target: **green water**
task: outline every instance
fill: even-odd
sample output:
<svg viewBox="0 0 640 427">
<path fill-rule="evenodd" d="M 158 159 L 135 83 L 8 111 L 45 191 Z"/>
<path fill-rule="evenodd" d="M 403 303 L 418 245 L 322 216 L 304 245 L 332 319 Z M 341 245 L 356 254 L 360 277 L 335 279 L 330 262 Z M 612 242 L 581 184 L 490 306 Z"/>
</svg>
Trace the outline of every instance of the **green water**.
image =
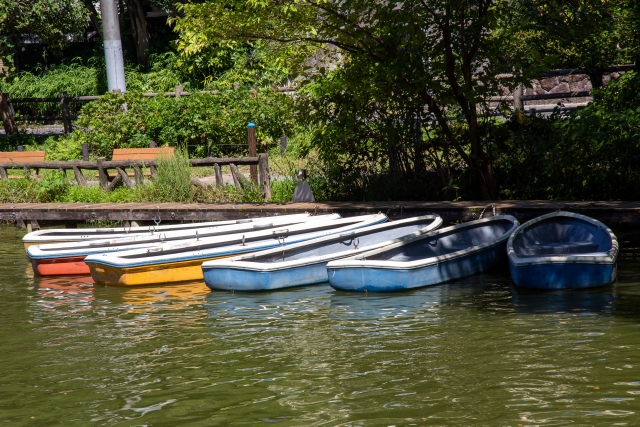
<svg viewBox="0 0 640 427">
<path fill-rule="evenodd" d="M 618 232 L 623 250 L 619 262 L 619 281 L 614 286 L 591 291 L 542 293 L 518 291 L 511 287 L 506 271 L 406 293 L 377 295 L 338 293 L 323 285 L 262 294 L 236 294 L 208 291 L 203 284 L 127 289 L 93 286 L 87 278 L 40 279 L 32 276 L 15 227 L 0 228 L 0 425 L 23 426 L 249 426 L 276 423 L 282 426 L 395 426 L 426 425 L 479 426 L 640 425 L 640 269 L 638 257 L 639 232 Z"/>
</svg>

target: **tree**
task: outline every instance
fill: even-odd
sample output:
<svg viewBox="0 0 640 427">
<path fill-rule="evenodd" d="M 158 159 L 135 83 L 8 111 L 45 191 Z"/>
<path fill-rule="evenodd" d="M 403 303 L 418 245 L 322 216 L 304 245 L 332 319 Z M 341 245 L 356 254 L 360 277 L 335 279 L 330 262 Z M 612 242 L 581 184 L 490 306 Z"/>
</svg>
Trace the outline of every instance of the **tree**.
<svg viewBox="0 0 640 427">
<path fill-rule="evenodd" d="M 0 5 L 0 53 L 4 62 L 11 63 L 14 57 L 12 51 L 20 47 L 24 35 L 36 36 L 39 40 L 46 44 L 47 48 L 54 51 L 61 49 L 69 43 L 73 38 L 81 35 L 87 27 L 88 12 L 82 0 L 1 0 Z"/>
<path fill-rule="evenodd" d="M 485 199 L 499 199 L 498 187 L 494 179 L 493 167 L 479 128 L 478 108 L 487 96 L 497 92 L 499 74 L 513 69 L 513 64 L 501 64 L 498 60 L 500 41 L 491 33 L 496 21 L 496 3 L 492 0 L 408 0 L 400 3 L 359 0 L 343 2 L 327 2 L 322 0 L 286 1 L 253 0 L 247 1 L 227 0 L 181 5 L 184 17 L 176 19 L 176 28 L 180 35 L 180 45 L 186 54 L 198 53 L 216 44 L 262 41 L 273 44 L 284 51 L 293 47 L 312 46 L 318 49 L 335 48 L 341 56 L 332 63 L 336 66 L 358 62 L 365 65 L 380 79 L 393 91 L 405 94 L 418 100 L 446 136 L 448 142 L 474 173 L 478 197 Z M 469 128 L 465 139 L 454 132 L 447 116 L 461 114 Z"/>
<path fill-rule="evenodd" d="M 593 87 L 597 88 L 602 86 L 602 75 L 605 68 L 612 65 L 633 61 L 634 45 L 630 42 L 638 39 L 632 35 L 637 22 L 638 15 L 634 12 L 629 0 L 515 0 L 512 5 L 511 30 L 515 37 L 525 44 L 531 53 L 540 60 L 546 58 L 547 64 L 555 68 L 584 68 L 589 76 Z"/>
<path fill-rule="evenodd" d="M 127 7 L 132 29 L 136 51 L 137 62 L 144 67 L 147 67 L 148 63 L 150 42 L 150 35 L 145 17 L 145 13 L 140 0 L 126 0 Z"/>
</svg>

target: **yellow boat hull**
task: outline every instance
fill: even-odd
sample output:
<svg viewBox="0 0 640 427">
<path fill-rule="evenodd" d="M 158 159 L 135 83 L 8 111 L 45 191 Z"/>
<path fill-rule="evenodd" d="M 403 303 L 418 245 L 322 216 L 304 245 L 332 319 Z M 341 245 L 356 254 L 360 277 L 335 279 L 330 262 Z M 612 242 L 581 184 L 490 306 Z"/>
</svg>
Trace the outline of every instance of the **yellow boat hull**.
<svg viewBox="0 0 640 427">
<path fill-rule="evenodd" d="M 154 285 L 192 281 L 203 281 L 202 262 L 223 258 L 225 257 L 215 257 L 195 260 L 135 267 L 125 268 L 121 268 L 87 262 L 90 269 L 91 275 L 95 282 L 107 286 L 131 286 Z"/>
</svg>

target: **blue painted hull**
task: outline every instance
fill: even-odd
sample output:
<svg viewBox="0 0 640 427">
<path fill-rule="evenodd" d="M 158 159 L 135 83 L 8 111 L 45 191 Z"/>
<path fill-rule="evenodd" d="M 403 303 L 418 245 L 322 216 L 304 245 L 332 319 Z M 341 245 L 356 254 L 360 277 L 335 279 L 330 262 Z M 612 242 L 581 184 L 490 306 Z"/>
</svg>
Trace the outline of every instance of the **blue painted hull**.
<svg viewBox="0 0 640 427">
<path fill-rule="evenodd" d="M 337 290 L 352 291 L 384 292 L 400 291 L 427 286 L 436 285 L 449 281 L 481 273 L 506 264 L 506 242 L 450 260 L 413 269 L 398 269 L 367 267 L 357 267 L 328 269 L 329 281 L 331 286 Z"/>
<path fill-rule="evenodd" d="M 515 266 L 510 263 L 510 270 L 512 278 L 516 285 L 527 288 L 556 290 L 565 289 L 582 289 L 609 285 L 616 279 L 616 264 L 561 263 L 535 264 L 536 265 Z"/>
<path fill-rule="evenodd" d="M 326 266 L 328 262 L 319 263 L 272 271 L 255 271 L 242 269 L 224 268 L 207 269 L 203 268 L 203 273 L 205 282 L 208 287 L 213 290 L 258 291 L 266 291 L 319 283 L 323 283 L 327 281 L 327 271 Z"/>
</svg>

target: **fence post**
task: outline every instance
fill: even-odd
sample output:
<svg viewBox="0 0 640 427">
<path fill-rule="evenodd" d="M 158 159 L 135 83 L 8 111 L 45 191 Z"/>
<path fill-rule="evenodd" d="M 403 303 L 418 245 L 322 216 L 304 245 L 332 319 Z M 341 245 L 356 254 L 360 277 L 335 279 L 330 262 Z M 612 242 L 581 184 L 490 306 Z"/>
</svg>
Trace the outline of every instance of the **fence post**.
<svg viewBox="0 0 640 427">
<path fill-rule="evenodd" d="M 281 136 L 280 139 L 280 148 L 281 154 L 284 154 L 286 150 L 287 146 L 287 141 L 286 136 Z"/>
<path fill-rule="evenodd" d="M 175 98 L 179 98 L 180 97 L 182 92 L 183 92 L 183 86 L 179 85 L 175 87 Z"/>
<path fill-rule="evenodd" d="M 214 166 L 215 177 L 216 185 L 217 187 L 221 187 L 223 184 L 223 179 L 220 165 L 217 163 L 215 163 Z"/>
<path fill-rule="evenodd" d="M 18 134 L 18 129 L 15 123 L 14 118 L 13 112 L 9 100 L 9 96 L 0 90 L 0 115 L 2 120 L 6 135 L 9 137 Z"/>
<path fill-rule="evenodd" d="M 82 146 L 82 151 L 83 161 L 89 161 L 89 156 L 88 145 L 87 143 L 83 143 Z"/>
<path fill-rule="evenodd" d="M 24 147 L 23 145 L 19 145 L 18 147 L 17 145 L 17 150 L 18 152 L 22 152 L 24 151 Z"/>
<path fill-rule="evenodd" d="M 513 97 L 514 109 L 517 109 L 521 111 L 524 111 L 524 102 L 522 101 L 523 89 L 523 85 L 519 84 L 516 88 L 513 94 Z"/>
<path fill-rule="evenodd" d="M 109 181 L 108 177 L 107 172 L 102 164 L 107 160 L 103 157 L 97 159 L 98 172 L 99 176 L 100 186 L 105 189 L 107 189 L 109 185 Z"/>
<path fill-rule="evenodd" d="M 70 113 L 68 97 L 66 92 L 60 92 L 60 104 L 62 112 L 62 118 L 64 130 L 64 134 L 68 134 L 72 132 L 72 129 L 70 117 Z"/>
<path fill-rule="evenodd" d="M 154 177 L 157 175 L 157 170 L 155 165 L 150 165 L 149 167 L 151 175 Z M 149 148 L 156 148 L 156 144 L 155 141 L 150 141 L 149 144 Z"/>
<path fill-rule="evenodd" d="M 256 132 L 255 125 L 254 123 L 250 123 L 247 125 L 248 137 L 249 157 L 256 157 L 257 153 Z M 250 165 L 250 177 L 252 182 L 257 185 L 258 183 L 258 173 L 256 165 Z"/>
<path fill-rule="evenodd" d="M 264 200 L 267 201 L 271 199 L 271 194 L 270 177 L 268 165 L 268 155 L 265 153 L 261 153 L 259 156 L 260 182 L 261 189 Z"/>
</svg>

